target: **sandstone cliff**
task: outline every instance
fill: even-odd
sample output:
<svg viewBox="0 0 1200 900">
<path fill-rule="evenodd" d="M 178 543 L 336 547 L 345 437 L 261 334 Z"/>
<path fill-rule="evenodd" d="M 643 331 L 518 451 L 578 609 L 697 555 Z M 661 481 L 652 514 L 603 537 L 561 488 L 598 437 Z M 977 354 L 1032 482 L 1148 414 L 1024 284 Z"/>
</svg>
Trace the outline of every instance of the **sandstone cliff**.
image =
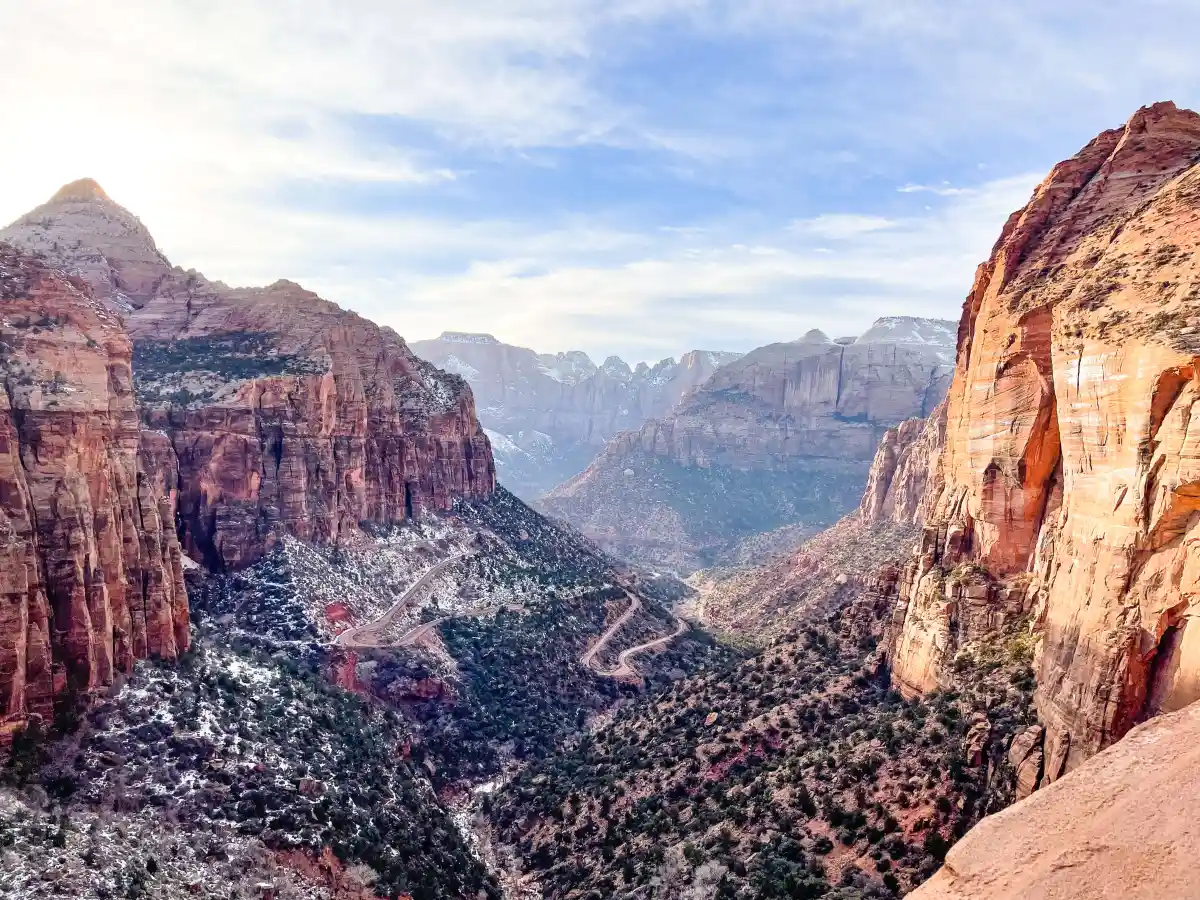
<svg viewBox="0 0 1200 900">
<path fill-rule="evenodd" d="M 898 317 L 882 320 L 857 340 L 835 342 L 816 331 L 793 343 L 765 346 L 719 369 L 700 388 L 686 396 L 669 416 L 649 421 L 639 430 L 618 434 L 585 472 L 555 489 L 541 501 L 542 509 L 567 520 L 620 554 L 648 564 L 689 571 L 726 560 L 741 541 L 783 526 L 802 524 L 810 533 L 836 521 L 858 502 L 879 442 L 886 430 L 912 416 L 926 416 L 942 399 L 951 375 L 953 325 L 945 322 Z"/>
<path fill-rule="evenodd" d="M 1074 157 L 1055 167 L 1025 208 L 1011 216 L 964 304 L 955 374 L 947 401 L 945 445 L 924 501 L 930 517 L 917 557 L 905 569 L 891 654 L 895 684 L 909 692 L 932 689 L 959 648 L 1002 625 L 1029 615 L 1039 636 L 1037 707 L 1045 729 L 1044 752 L 1031 750 L 1047 783 L 1120 737 L 1142 718 L 1181 707 L 1200 696 L 1200 633 L 1191 622 L 1200 583 L 1200 426 L 1192 411 L 1200 397 L 1197 363 L 1200 358 L 1200 276 L 1196 262 L 1200 230 L 1200 116 L 1165 102 L 1138 111 L 1125 127 L 1102 133 Z"/>
<path fill-rule="evenodd" d="M 816 458 L 871 460 L 885 430 L 911 416 L 927 416 L 945 394 L 952 370 L 951 325 L 933 320 L 906 320 L 918 324 L 937 323 L 941 340 L 906 341 L 894 336 L 885 318 L 852 344 L 836 343 L 817 330 L 798 341 L 762 347 L 718 371 L 702 388 L 687 396 L 669 418 L 648 422 L 637 434 L 620 436 L 620 445 L 666 458 L 686 466 L 726 465 L 738 469 L 788 469 L 797 459 Z"/>
<path fill-rule="evenodd" d="M 1146 723 L 1066 777 L 1020 803 L 982 821 L 949 851 L 944 868 L 909 896 L 917 900 L 1097 900 L 1120 897 L 1124 900 L 1159 900 L 1200 896 L 1200 874 L 1195 865 L 1200 846 L 1195 823 L 1200 812 L 1200 705 L 1194 703 L 1183 710 Z"/>
<path fill-rule="evenodd" d="M 599 367 L 582 351 L 546 355 L 500 342 L 492 335 L 448 332 L 433 340 L 413 342 L 412 351 L 435 365 L 468 380 L 478 404 L 480 420 L 491 434 L 500 476 L 508 488 L 533 499 L 585 468 L 605 442 L 621 431 L 639 427 L 649 418 L 667 413 L 684 396 L 706 381 L 720 366 L 738 359 L 741 354 L 699 350 L 686 353 L 678 362 L 670 357 L 651 366 L 640 362 L 634 369 L 618 357 L 610 357 Z"/>
<path fill-rule="evenodd" d="M 899 524 L 922 525 L 928 513 L 926 498 L 937 492 L 930 484 L 940 478 L 939 460 L 945 443 L 946 407 L 942 402 L 927 419 L 910 419 L 885 432 L 872 463 L 858 514 L 861 521 L 867 524 L 893 522 Z"/>
<path fill-rule="evenodd" d="M 139 221 L 108 198 L 92 181 L 65 186 L 52 200 L 0 233 L 0 237 L 78 273 L 123 319 L 134 342 L 134 375 L 145 424 L 169 437 L 178 473 L 181 536 L 187 553 L 215 568 L 242 566 L 261 557 L 282 530 L 323 543 L 365 523 L 387 523 L 430 509 L 447 509 L 456 497 L 484 497 L 494 489 L 494 467 L 487 439 L 475 416 L 471 391 L 464 381 L 416 358 L 399 336 L 283 280 L 263 289 L 235 289 L 169 265 Z"/>
<path fill-rule="evenodd" d="M 133 385 L 130 342 L 119 322 L 82 281 L 73 281 L 39 261 L 0 243 L 0 365 L 5 387 L 0 399 L 0 721 L 19 722 L 27 713 L 51 714 L 55 699 L 73 692 L 87 693 L 112 683 L 115 673 L 130 671 L 135 659 L 149 656 L 172 658 L 189 645 L 188 608 L 174 523 L 175 483 L 161 459 L 168 446 L 163 436 L 141 431 Z"/>
</svg>

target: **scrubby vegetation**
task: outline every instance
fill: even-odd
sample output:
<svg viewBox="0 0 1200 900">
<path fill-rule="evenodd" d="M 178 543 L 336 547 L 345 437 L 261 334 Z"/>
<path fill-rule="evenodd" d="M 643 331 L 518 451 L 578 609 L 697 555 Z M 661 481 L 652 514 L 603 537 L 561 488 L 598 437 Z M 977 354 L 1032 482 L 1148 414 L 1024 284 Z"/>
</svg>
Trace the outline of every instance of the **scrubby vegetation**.
<svg viewBox="0 0 1200 900">
<path fill-rule="evenodd" d="M 586 494 L 578 496 L 552 495 L 543 500 L 550 513 L 563 516 L 600 535 L 623 558 L 650 567 L 686 572 L 728 563 L 738 552 L 741 541 L 791 525 L 810 532 L 831 525 L 859 504 L 870 463 L 857 460 L 795 459 L 787 469 L 746 471 L 716 463 L 704 467 L 686 466 L 653 454 L 633 453 L 607 463 L 614 469 L 586 483 Z M 607 510 L 635 508 L 640 511 L 626 522 L 611 521 Z"/>
<path fill-rule="evenodd" d="M 23 844 L 54 853 L 57 817 L 120 816 L 126 832 L 148 833 L 156 816 L 171 840 L 189 848 L 153 872 L 119 863 L 126 837 L 114 836 L 79 869 L 112 897 L 171 895 L 169 888 L 235 864 L 248 872 L 270 872 L 277 854 L 332 855 L 343 867 L 363 873 L 381 897 L 494 897 L 496 888 L 439 799 L 497 775 L 510 763 L 537 763 L 572 745 L 619 701 L 635 703 L 642 687 L 600 676 L 581 664 L 580 656 L 630 604 L 613 562 L 576 534 L 545 519 L 505 492 L 486 502 L 463 504 L 450 516 L 383 532 L 360 547 L 314 548 L 284 539 L 260 565 L 239 573 L 210 576 L 191 590 L 197 647 L 176 666 L 145 664 L 120 692 L 96 705 L 54 741 L 37 729 L 19 735 L 7 771 L 12 782 L 46 794 L 38 825 L 20 829 Z M 331 645 L 325 615 L 330 598 L 348 605 L 376 595 L 369 616 L 377 615 L 436 562 L 466 550 L 472 551 L 447 570 L 447 582 L 420 602 L 459 598 L 461 584 L 471 585 L 461 614 L 431 605 L 420 614 L 441 619 L 433 646 L 350 651 Z M 664 650 L 637 660 L 652 694 L 702 670 L 727 670 L 733 653 L 700 632 L 684 635 Z M 661 603 L 683 590 L 672 579 L 654 579 L 620 646 L 673 631 L 674 619 Z M 72 853 L 87 853 L 90 844 L 70 839 Z"/>
<path fill-rule="evenodd" d="M 133 345 L 133 367 L 136 389 L 142 402 L 186 405 L 194 401 L 209 399 L 223 384 L 272 375 L 304 375 L 321 374 L 326 370 L 323 362 L 301 355 L 280 353 L 276 344 L 276 336 L 269 332 L 246 331 L 242 332 L 221 332 L 203 336 L 173 340 L 138 340 Z"/>
<path fill-rule="evenodd" d="M 515 848 L 526 871 L 537 876 L 546 897 L 635 897 L 655 887 L 654 897 L 895 897 L 933 872 L 950 843 L 987 812 L 1010 802 L 1013 777 L 1002 754 L 1013 731 L 1029 720 L 1032 675 L 1020 648 L 962 657 L 957 662 L 962 689 L 907 702 L 889 688 L 875 645 L 879 622 L 856 605 L 808 627 L 726 671 L 711 671 L 680 680 L 647 703 L 628 708 L 569 752 L 530 766 L 492 801 L 490 815 L 500 837 Z"/>
<path fill-rule="evenodd" d="M 155 810 L 181 831 L 207 844 L 205 856 L 223 858 L 225 836 L 253 837 L 275 851 L 299 850 L 315 856 L 328 847 L 343 863 L 369 866 L 377 890 L 387 897 L 409 892 L 416 899 L 499 894 L 432 793 L 418 764 L 405 753 L 413 736 L 401 717 L 331 685 L 313 660 L 266 655 L 237 641 L 227 644 L 212 634 L 175 666 L 146 665 L 118 696 L 93 706 L 75 733 L 46 749 L 47 761 L 33 775 L 9 769 L 13 777 L 35 782 L 69 814 L 75 808 L 137 814 Z M 96 872 L 96 884 L 124 884 L 114 873 Z M 153 896 L 154 872 L 145 872 L 144 885 Z M 109 896 L 143 896 L 127 886 Z"/>
</svg>

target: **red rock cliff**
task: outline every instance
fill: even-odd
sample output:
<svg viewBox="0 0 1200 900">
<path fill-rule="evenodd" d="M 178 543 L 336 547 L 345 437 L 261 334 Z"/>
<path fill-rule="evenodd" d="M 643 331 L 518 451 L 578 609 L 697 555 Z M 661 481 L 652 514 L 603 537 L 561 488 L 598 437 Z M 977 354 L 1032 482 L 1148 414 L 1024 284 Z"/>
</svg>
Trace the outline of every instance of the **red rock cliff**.
<svg viewBox="0 0 1200 900">
<path fill-rule="evenodd" d="M 174 530 L 173 486 L 153 474 L 153 457 L 164 449 L 163 437 L 141 433 L 131 375 L 131 345 L 119 322 L 81 281 L 72 281 L 41 262 L 0 243 L 0 364 L 5 386 L 0 398 L 0 720 L 18 721 L 28 713 L 50 714 L 55 698 L 71 691 L 87 692 L 111 684 L 116 672 L 128 672 L 135 659 L 150 656 L 172 658 L 188 646 L 188 613 L 179 546 Z"/>
<path fill-rule="evenodd" d="M 456 497 L 482 497 L 494 491 L 495 477 L 490 445 L 476 418 L 471 391 L 461 378 L 443 373 L 414 356 L 401 337 L 284 280 L 262 289 L 235 289 L 168 265 L 141 222 L 110 200 L 93 182 L 70 184 L 47 203 L 0 233 L 0 237 L 37 251 L 78 272 L 121 314 L 135 343 L 134 368 L 145 424 L 167 436 L 175 451 L 179 486 L 181 534 L 186 550 L 212 567 L 237 567 L 257 560 L 282 529 L 315 541 L 330 541 L 363 523 L 388 523 L 429 508 L 448 508 Z"/>
<path fill-rule="evenodd" d="M 1051 780 L 1122 736 L 1139 720 L 1200 698 L 1200 631 L 1191 618 L 1200 583 L 1200 418 L 1192 415 L 1200 395 L 1200 275 L 1196 263 L 1200 237 L 1200 116 L 1165 103 L 1142 109 L 1122 128 L 1105 132 L 1049 174 L 1026 207 L 1011 216 L 964 304 L 954 378 L 948 396 L 945 448 L 925 499 L 931 514 L 920 552 L 905 572 L 892 652 L 895 682 L 909 692 L 936 686 L 942 666 L 963 644 L 1008 618 L 1031 614 L 1042 643 L 1036 659 L 1038 713 L 1046 727 L 1044 781 Z"/>
</svg>

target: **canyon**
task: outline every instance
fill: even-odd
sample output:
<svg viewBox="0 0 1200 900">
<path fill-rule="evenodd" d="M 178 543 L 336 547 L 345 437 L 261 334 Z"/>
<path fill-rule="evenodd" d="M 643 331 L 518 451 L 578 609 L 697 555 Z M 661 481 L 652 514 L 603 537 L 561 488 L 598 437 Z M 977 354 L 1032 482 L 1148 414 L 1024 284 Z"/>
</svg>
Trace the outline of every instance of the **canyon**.
<svg viewBox="0 0 1200 900">
<path fill-rule="evenodd" d="M 545 495 L 538 507 L 567 521 L 620 556 L 648 565 L 687 573 L 737 557 L 739 544 L 778 529 L 783 544 L 832 524 L 859 502 L 877 446 L 888 428 L 914 416 L 927 416 L 939 404 L 949 384 L 953 360 L 953 322 L 890 316 L 879 320 L 859 338 L 833 340 L 816 330 L 793 342 L 764 346 L 721 368 L 666 415 L 613 438 L 589 469 Z M 767 553 L 779 546 L 766 538 Z"/>
<path fill-rule="evenodd" d="M 451 506 L 456 499 L 489 497 L 496 484 L 490 448 L 465 382 L 416 357 L 399 336 L 284 280 L 259 289 L 234 289 L 169 264 L 141 222 L 87 179 L 67 185 L 46 203 L 3 230 L 5 430 L 6 613 L 0 646 L 1 714 L 19 722 L 27 712 L 46 713 L 55 697 L 98 690 L 142 656 L 172 657 L 188 645 L 187 598 L 180 567 L 185 556 L 215 571 L 239 568 L 261 559 L 284 533 L 322 545 L 344 540 L 366 525 L 385 525 Z"/>
<path fill-rule="evenodd" d="M 472 388 L 481 422 L 489 432 L 499 475 L 507 487 L 530 502 L 584 469 L 608 440 L 620 431 L 640 427 L 647 419 L 665 414 L 720 367 L 741 357 L 740 353 L 698 350 L 687 352 L 678 361 L 669 357 L 652 365 L 642 362 L 633 367 L 617 356 L 609 356 L 599 367 L 582 351 L 548 354 L 506 344 L 487 334 L 445 332 L 436 339 L 412 342 L 412 351 L 445 371 L 465 378 Z"/>
<path fill-rule="evenodd" d="M 1131 896 L 1190 895 L 1189 769 L 1200 707 L 1200 633 L 1192 623 L 1200 582 L 1200 268 L 1200 116 L 1163 102 L 1143 109 L 1054 168 L 1007 224 L 967 294 L 960 323 L 889 316 L 853 340 L 815 332 L 734 358 L 708 353 L 643 368 L 509 347 L 489 336 L 454 332 L 416 346 L 290 282 L 236 289 L 170 265 L 140 222 L 85 179 L 0 232 L 0 404 L 0 716 L 9 738 L 90 698 L 86 729 L 46 764 L 40 784 L 58 789 L 67 779 L 93 809 L 121 810 L 129 787 L 143 814 L 170 799 L 187 817 L 165 829 L 237 830 L 282 854 L 365 866 L 389 895 L 406 895 L 417 877 L 446 896 L 502 896 L 498 879 L 446 810 L 470 808 L 518 887 L 547 897 L 638 896 L 661 886 L 703 897 L 1098 897 L 1114 883 Z M 496 484 L 495 444 L 526 490 L 604 444 L 592 464 L 538 501 L 544 517 Z M 650 569 L 692 572 L 689 588 L 618 561 L 604 550 Z M 365 838 L 352 846 L 326 825 L 330 810 Z M 220 857 L 183 854 L 199 872 Z"/>
</svg>

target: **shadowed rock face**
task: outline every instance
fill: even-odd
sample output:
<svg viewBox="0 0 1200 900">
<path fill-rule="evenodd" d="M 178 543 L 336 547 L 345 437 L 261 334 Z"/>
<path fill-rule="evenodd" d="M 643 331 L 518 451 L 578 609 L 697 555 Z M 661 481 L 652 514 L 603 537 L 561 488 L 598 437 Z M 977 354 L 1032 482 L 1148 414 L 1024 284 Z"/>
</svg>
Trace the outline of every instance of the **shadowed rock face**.
<svg viewBox="0 0 1200 900">
<path fill-rule="evenodd" d="M 164 434 L 173 448 L 178 477 L 181 537 L 188 553 L 216 568 L 241 566 L 261 558 L 281 529 L 318 542 L 331 541 L 364 522 L 387 523 L 430 509 L 446 509 L 459 497 L 484 497 L 494 490 L 494 467 L 488 441 L 476 418 L 470 390 L 461 378 L 440 371 L 412 354 L 401 337 L 284 280 L 262 289 L 235 289 L 169 265 L 141 223 L 87 180 L 64 187 L 53 199 L 0 233 L 0 238 L 37 252 L 88 281 L 113 314 L 120 314 L 134 343 L 134 376 L 144 424 Z"/>
<path fill-rule="evenodd" d="M 173 658 L 189 645 L 188 611 L 179 544 L 174 531 L 175 486 L 166 437 L 141 431 L 131 371 L 131 345 L 117 318 L 91 295 L 90 287 L 0 243 L 0 368 L 5 386 L 0 398 L 0 720 L 20 721 L 27 713 L 51 714 L 54 700 L 70 691 L 89 692 L 110 684 L 117 672 L 129 672 L 135 659 L 150 656 Z"/>
<path fill-rule="evenodd" d="M 1122 128 L 1105 132 L 1050 173 L 1025 207 L 1010 218 L 965 302 L 959 332 L 957 365 L 947 403 L 945 445 L 924 501 L 931 513 L 920 552 L 904 573 L 893 656 L 895 683 L 908 692 L 935 687 L 943 665 L 965 641 L 1008 618 L 1031 614 L 1041 634 L 1037 703 L 1045 731 L 1045 780 L 1049 782 L 1118 738 L 1143 717 L 1182 706 L 1200 695 L 1200 634 L 1189 616 L 1200 582 L 1200 420 L 1193 413 L 1200 394 L 1200 269 L 1196 264 L 1200 236 L 1200 116 L 1165 103 L 1142 109 Z"/>
<path fill-rule="evenodd" d="M 700 388 L 685 397 L 671 414 L 615 437 L 588 470 L 549 493 L 540 504 L 546 511 L 566 519 L 592 537 L 646 563 L 688 571 L 711 564 L 738 541 L 785 525 L 802 524 L 814 529 L 832 524 L 857 503 L 883 433 L 911 416 L 927 416 L 944 396 L 952 369 L 953 324 L 948 322 L 897 317 L 881 320 L 858 340 L 834 342 L 817 330 L 794 342 L 765 346 L 717 370 Z"/>
</svg>

